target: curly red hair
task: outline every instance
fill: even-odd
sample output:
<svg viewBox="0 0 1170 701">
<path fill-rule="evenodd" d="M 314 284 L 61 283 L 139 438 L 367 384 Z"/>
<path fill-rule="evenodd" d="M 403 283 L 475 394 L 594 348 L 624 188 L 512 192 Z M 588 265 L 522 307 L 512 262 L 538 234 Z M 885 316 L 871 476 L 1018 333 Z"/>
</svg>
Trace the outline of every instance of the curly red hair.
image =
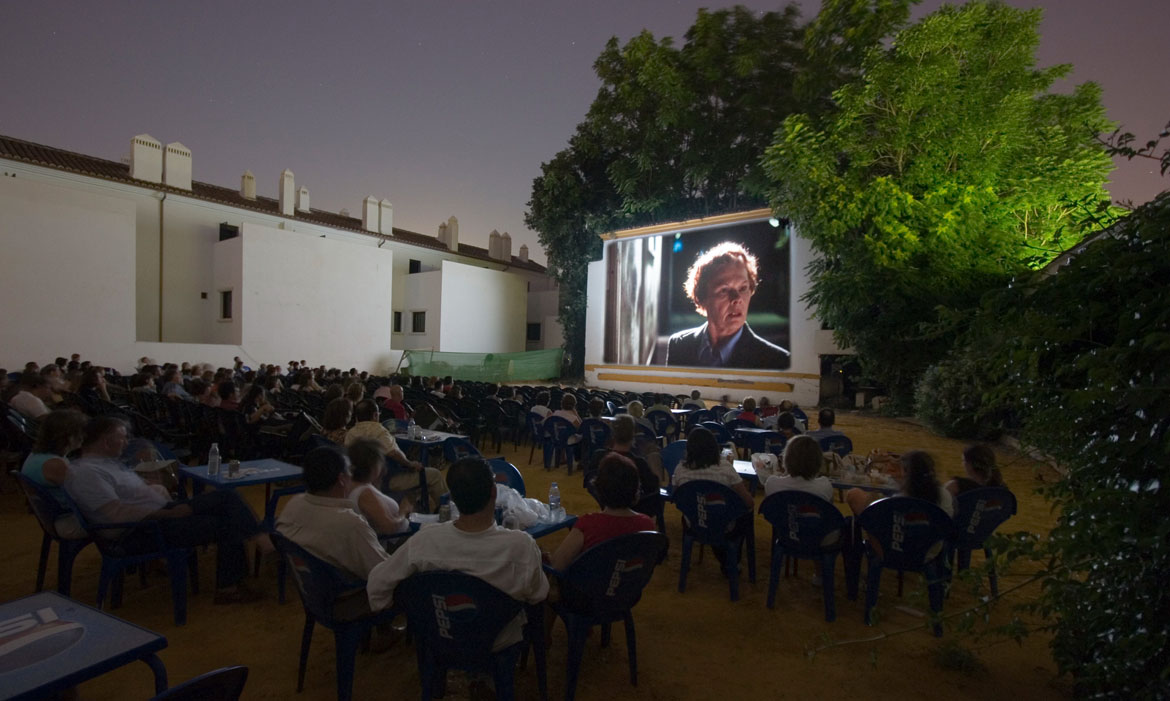
<svg viewBox="0 0 1170 701">
<path fill-rule="evenodd" d="M 751 292 L 755 292 L 758 282 L 758 259 L 739 243 L 726 241 L 706 251 L 690 266 L 684 286 L 685 294 L 701 312 L 704 308 L 700 300 L 707 296 L 711 279 L 717 269 L 735 263 L 743 265 L 747 271 Z"/>
</svg>

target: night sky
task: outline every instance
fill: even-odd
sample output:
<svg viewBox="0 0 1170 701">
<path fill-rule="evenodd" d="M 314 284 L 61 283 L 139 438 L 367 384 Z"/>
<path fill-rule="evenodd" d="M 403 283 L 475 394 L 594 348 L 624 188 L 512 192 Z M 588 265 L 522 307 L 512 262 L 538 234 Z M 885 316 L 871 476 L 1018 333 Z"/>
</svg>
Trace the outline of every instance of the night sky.
<svg viewBox="0 0 1170 701">
<path fill-rule="evenodd" d="M 523 215 L 539 166 L 562 148 L 599 88 L 591 66 L 610 35 L 626 40 L 644 28 L 680 39 L 701 6 L 720 7 L 708 1 L 560 0 L 353 2 L 74 2 L 0 0 L 0 134 L 116 160 L 128 156 L 131 136 L 147 132 L 164 143 L 178 140 L 192 150 L 195 179 L 236 188 L 245 168 L 256 174 L 259 194 L 275 196 L 279 172 L 288 167 L 310 191 L 314 208 L 359 212 L 363 196 L 388 197 L 395 205 L 395 225 L 430 235 L 452 213 L 460 219 L 461 241 L 486 247 L 490 229 L 511 232 L 514 251 L 527 242 L 535 259 L 544 262 L 534 234 L 523 226 Z M 1072 82 L 1097 81 L 1110 117 L 1143 139 L 1155 135 L 1170 118 L 1170 53 L 1163 33 L 1170 24 L 1170 0 L 1012 0 L 1014 7 L 1045 6 L 1039 64 L 1073 63 Z M 1111 188 L 1115 198 L 1143 202 L 1170 185 L 1151 162 L 1121 163 Z M 942 0 L 928 0 L 915 10 L 916 18 L 938 7 Z M 820 2 L 803 0 L 804 15 L 811 18 Z M 777 9 L 778 3 L 744 2 L 755 10 Z"/>
</svg>

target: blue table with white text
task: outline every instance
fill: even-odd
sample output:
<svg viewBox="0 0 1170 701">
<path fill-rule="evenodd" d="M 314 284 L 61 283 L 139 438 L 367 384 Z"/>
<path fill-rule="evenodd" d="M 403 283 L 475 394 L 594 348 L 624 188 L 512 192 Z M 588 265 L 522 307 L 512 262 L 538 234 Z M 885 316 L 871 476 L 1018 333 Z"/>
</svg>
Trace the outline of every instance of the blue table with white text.
<svg viewBox="0 0 1170 701">
<path fill-rule="evenodd" d="M 239 476 L 234 478 L 228 476 L 228 461 L 223 462 L 217 475 L 213 476 L 209 475 L 207 465 L 193 466 L 181 466 L 179 470 L 181 479 L 191 478 L 195 484 L 194 493 L 200 492 L 204 486 L 233 489 L 239 487 L 262 484 L 266 485 L 266 502 L 271 496 L 271 485 L 275 482 L 298 479 L 304 475 L 301 467 L 273 459 L 241 461 Z"/>
</svg>

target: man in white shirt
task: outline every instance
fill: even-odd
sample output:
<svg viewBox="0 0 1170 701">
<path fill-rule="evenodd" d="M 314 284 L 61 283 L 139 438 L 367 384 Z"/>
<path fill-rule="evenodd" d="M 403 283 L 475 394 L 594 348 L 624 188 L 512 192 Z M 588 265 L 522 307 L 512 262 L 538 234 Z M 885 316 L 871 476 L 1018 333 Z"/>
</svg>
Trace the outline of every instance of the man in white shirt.
<svg viewBox="0 0 1170 701">
<path fill-rule="evenodd" d="M 377 441 L 385 454 L 407 469 L 392 472 L 389 478 L 388 485 L 390 491 L 417 493 L 419 484 L 418 471 L 425 471 L 429 499 L 432 503 L 449 490 L 441 472 L 434 468 L 424 467 L 420 462 L 409 460 L 398 447 L 392 434 L 378 421 L 379 413 L 376 402 L 372 399 L 363 399 L 357 403 L 354 409 L 355 425 L 346 432 L 345 441 L 346 448 L 357 440 L 363 438 Z"/>
<path fill-rule="evenodd" d="M 163 485 L 150 485 L 119 460 L 129 441 L 126 422 L 118 418 L 101 415 L 87 424 L 80 458 L 71 462 L 65 483 L 65 489 L 88 521 L 94 524 L 159 521 L 163 540 L 176 548 L 216 543 L 216 603 L 245 603 L 259 597 L 241 585 L 248 570 L 245 543 L 252 542 L 264 552 L 272 549 L 271 541 L 261 532 L 254 514 L 233 490 L 211 490 L 184 502 L 172 501 Z M 122 548 L 128 552 L 147 551 L 155 547 L 153 530 L 144 527 L 132 529 L 119 535 L 107 531 L 101 532 L 104 537 L 117 537 Z"/>
<path fill-rule="evenodd" d="M 49 413 L 49 409 L 45 403 L 52 395 L 52 389 L 47 379 L 38 373 L 26 373 L 21 376 L 21 390 L 9 400 L 9 406 L 28 418 L 37 419 Z"/>
<path fill-rule="evenodd" d="M 396 586 L 415 573 L 436 570 L 454 570 L 480 578 L 513 598 L 529 603 L 538 603 L 546 598 L 549 585 L 542 571 L 541 553 L 534 540 L 527 533 L 502 528 L 494 522 L 496 495 L 494 476 L 487 462 L 478 456 L 458 460 L 448 469 L 448 483 L 460 516 L 456 521 L 432 525 L 424 528 L 408 540 L 385 562 L 374 568 L 368 579 L 367 590 L 372 610 L 379 610 L 391 607 Z M 526 619 L 523 611 L 501 631 L 493 646 L 495 651 L 520 642 Z"/>
</svg>

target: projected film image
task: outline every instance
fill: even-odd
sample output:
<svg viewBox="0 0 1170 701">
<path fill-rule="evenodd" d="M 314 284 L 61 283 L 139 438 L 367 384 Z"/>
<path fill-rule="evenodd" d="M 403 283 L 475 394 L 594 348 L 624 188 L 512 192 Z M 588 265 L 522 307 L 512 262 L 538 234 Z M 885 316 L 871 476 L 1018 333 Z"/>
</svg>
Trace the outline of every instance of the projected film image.
<svg viewBox="0 0 1170 701">
<path fill-rule="evenodd" d="M 621 240 L 608 244 L 605 251 L 607 286 L 604 361 L 612 364 L 694 367 L 724 367 L 734 369 L 787 369 L 789 365 L 789 236 L 787 225 L 774 226 L 765 220 L 725 226 Z"/>
</svg>

